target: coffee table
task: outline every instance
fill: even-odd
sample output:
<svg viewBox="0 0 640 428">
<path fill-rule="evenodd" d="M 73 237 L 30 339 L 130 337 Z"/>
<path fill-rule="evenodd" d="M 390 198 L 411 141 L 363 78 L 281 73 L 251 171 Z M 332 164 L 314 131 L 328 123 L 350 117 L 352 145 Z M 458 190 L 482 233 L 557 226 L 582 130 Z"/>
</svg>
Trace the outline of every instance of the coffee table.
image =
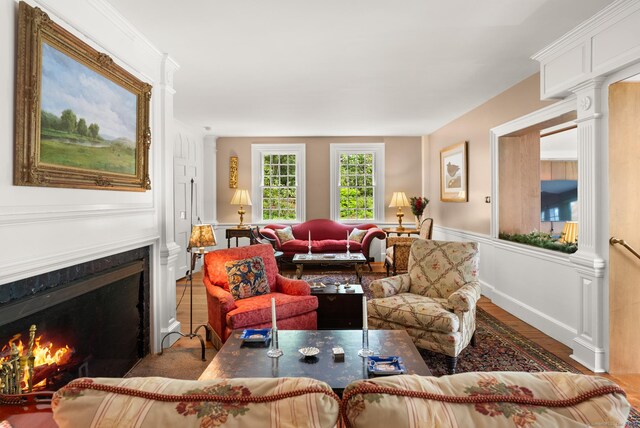
<svg viewBox="0 0 640 428">
<path fill-rule="evenodd" d="M 367 263 L 366 257 L 361 253 L 334 253 L 328 254 L 324 253 L 314 253 L 310 254 L 304 253 L 296 253 L 293 257 L 292 261 L 296 266 L 296 275 L 299 280 L 302 275 L 303 268 L 305 264 L 339 265 L 354 265 L 356 275 L 359 281 L 361 280 L 362 266 L 363 264 Z"/>
<path fill-rule="evenodd" d="M 369 378 L 365 358 L 358 356 L 357 352 L 362 346 L 362 330 L 279 330 L 279 346 L 285 354 L 278 358 L 270 358 L 266 355 L 268 350 L 267 346 L 244 345 L 240 338 L 241 330 L 236 330 L 229 338 L 200 377 L 199 381 L 223 378 L 288 377 L 308 377 L 327 382 L 337 394 L 341 395 L 345 387 L 354 380 Z M 428 376 L 432 374 L 405 330 L 369 330 L 369 347 L 381 355 L 394 355 L 401 356 L 408 373 Z M 316 357 L 304 358 L 297 350 L 308 346 L 319 347 L 320 352 Z M 340 346 L 345 350 L 344 362 L 336 362 L 331 353 L 334 346 Z"/>
</svg>

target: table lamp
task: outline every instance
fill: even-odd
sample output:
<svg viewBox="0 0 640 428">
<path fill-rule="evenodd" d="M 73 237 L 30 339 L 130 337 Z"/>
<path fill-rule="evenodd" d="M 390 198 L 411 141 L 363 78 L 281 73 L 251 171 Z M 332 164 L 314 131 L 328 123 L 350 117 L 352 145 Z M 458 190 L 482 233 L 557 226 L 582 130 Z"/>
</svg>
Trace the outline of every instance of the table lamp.
<svg viewBox="0 0 640 428">
<path fill-rule="evenodd" d="M 240 228 L 247 228 L 248 226 L 243 223 L 243 218 L 245 211 L 243 205 L 251 206 L 252 204 L 249 194 L 248 190 L 244 189 L 237 189 L 234 194 L 231 201 L 231 205 L 240 205 L 240 209 L 237 211 L 240 216 L 240 222 L 237 227 Z"/>
<path fill-rule="evenodd" d="M 578 229 L 578 223 L 575 221 L 567 221 L 564 225 L 559 242 L 564 243 L 574 243 L 577 241 Z"/>
<path fill-rule="evenodd" d="M 404 230 L 404 227 L 402 225 L 402 217 L 405 215 L 402 211 L 402 207 L 409 207 L 410 205 L 405 193 L 403 192 L 393 192 L 392 198 L 389 207 L 397 207 L 398 209 L 396 215 L 398 218 L 398 230 Z"/>
</svg>

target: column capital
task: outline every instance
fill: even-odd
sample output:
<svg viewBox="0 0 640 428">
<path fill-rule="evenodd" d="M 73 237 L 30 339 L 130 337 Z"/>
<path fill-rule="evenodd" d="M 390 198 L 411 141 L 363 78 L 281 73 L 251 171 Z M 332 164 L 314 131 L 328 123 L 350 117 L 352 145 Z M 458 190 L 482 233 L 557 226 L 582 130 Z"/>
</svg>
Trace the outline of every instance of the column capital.
<svg viewBox="0 0 640 428">
<path fill-rule="evenodd" d="M 599 119 L 602 115 L 602 100 L 601 89 L 605 78 L 599 77 L 584 82 L 570 89 L 576 94 L 577 124 L 585 121 Z"/>
<path fill-rule="evenodd" d="M 176 71 L 179 70 L 180 66 L 169 54 L 165 53 L 162 58 L 161 67 L 162 74 L 160 83 L 162 87 L 173 90 L 173 77 Z"/>
<path fill-rule="evenodd" d="M 586 90 L 599 90 L 606 79 L 603 77 L 598 77 L 591 79 L 587 80 L 575 86 L 570 88 L 569 91 L 578 94 Z"/>
</svg>

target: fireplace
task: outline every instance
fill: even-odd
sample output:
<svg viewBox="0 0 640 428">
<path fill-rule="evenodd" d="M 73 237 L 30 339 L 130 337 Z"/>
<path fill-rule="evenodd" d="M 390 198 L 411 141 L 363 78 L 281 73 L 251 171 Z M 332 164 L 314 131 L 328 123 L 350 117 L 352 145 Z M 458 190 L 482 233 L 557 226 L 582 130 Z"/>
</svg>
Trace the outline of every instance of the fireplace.
<svg viewBox="0 0 640 428">
<path fill-rule="evenodd" d="M 24 347 L 28 348 L 30 327 L 36 325 L 35 335 L 42 348 L 50 344 L 51 354 L 60 348 L 65 357 L 54 363 L 50 362 L 34 369 L 36 381 L 45 378 L 44 383 L 34 388 L 55 390 L 75 378 L 85 376 L 120 377 L 127 373 L 139 360 L 150 352 L 149 271 L 149 247 L 144 247 L 7 284 L 0 285 L 0 350 L 0 360 L 11 352 L 10 343 L 16 344 L 21 340 Z"/>
</svg>

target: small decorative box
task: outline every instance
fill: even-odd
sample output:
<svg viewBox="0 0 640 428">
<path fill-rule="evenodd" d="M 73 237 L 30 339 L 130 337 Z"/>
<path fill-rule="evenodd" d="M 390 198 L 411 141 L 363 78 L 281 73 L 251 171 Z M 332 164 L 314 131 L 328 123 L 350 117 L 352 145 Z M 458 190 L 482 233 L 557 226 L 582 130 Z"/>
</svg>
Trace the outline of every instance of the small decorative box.
<svg viewBox="0 0 640 428">
<path fill-rule="evenodd" d="M 344 349 L 341 347 L 333 347 L 332 350 L 333 356 L 335 361 L 344 361 Z"/>
</svg>

